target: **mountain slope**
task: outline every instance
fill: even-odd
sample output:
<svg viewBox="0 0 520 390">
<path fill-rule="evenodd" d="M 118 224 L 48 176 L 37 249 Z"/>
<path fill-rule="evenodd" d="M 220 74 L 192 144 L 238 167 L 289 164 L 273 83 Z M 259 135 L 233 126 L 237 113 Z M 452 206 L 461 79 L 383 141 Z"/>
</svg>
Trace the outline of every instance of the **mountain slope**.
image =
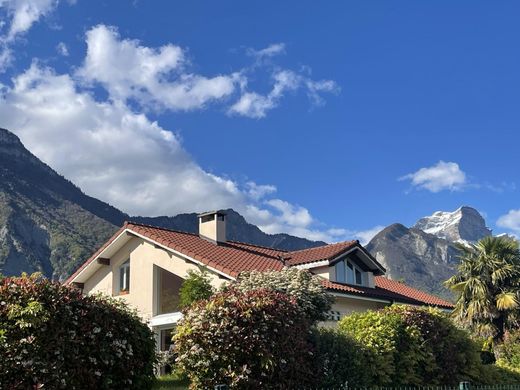
<svg viewBox="0 0 520 390">
<path fill-rule="evenodd" d="M 408 285 L 445 297 L 451 297 L 450 293 L 441 283 L 454 274 L 458 262 L 457 255 L 458 251 L 455 244 L 444 239 L 415 228 L 408 228 L 400 224 L 394 224 L 389 226 L 375 236 L 366 247 L 370 253 L 386 267 L 388 276 L 395 280 L 404 280 Z"/>
<path fill-rule="evenodd" d="M 186 231 L 197 232 L 198 227 L 196 214 L 182 214 L 175 217 L 131 217 L 110 205 L 84 194 L 80 189 L 58 174 L 28 151 L 15 135 L 4 129 L 0 129 L 0 273 L 8 275 L 39 271 L 50 277 L 61 279 L 66 277 L 123 224 L 124 220 L 129 220 Z M 275 247 L 282 249 L 301 249 L 322 244 L 284 234 L 269 235 L 264 233 L 257 227 L 247 223 L 241 215 L 232 210 L 228 210 L 228 237 L 234 240 Z"/>
<path fill-rule="evenodd" d="M 457 245 L 475 242 L 484 237 L 491 235 L 491 230 L 486 227 L 485 221 L 478 211 L 470 207 L 464 206 L 452 212 L 439 211 L 430 216 L 422 218 L 411 228 L 398 224 L 390 225 L 375 236 L 366 247 L 387 269 L 389 276 L 397 280 L 401 279 L 412 286 L 437 294 L 446 298 L 451 298 L 452 294 L 443 286 L 443 282 L 455 273 L 459 262 L 457 257 L 459 252 Z"/>
</svg>

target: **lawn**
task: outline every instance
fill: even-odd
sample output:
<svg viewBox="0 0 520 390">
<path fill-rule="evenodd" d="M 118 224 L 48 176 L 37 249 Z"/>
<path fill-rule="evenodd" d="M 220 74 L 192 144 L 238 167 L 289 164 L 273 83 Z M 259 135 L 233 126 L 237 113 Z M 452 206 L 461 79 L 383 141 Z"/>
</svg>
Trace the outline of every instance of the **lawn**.
<svg viewBox="0 0 520 390">
<path fill-rule="evenodd" d="M 184 390 L 188 389 L 189 384 L 186 379 L 182 379 L 175 375 L 168 375 L 157 378 L 156 382 L 153 387 L 154 390 Z"/>
</svg>

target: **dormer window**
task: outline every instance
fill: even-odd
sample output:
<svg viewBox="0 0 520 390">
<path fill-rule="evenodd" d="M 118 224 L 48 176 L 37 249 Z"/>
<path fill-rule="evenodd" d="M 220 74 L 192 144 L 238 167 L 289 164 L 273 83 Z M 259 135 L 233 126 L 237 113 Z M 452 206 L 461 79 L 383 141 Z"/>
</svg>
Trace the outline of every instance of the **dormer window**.
<svg viewBox="0 0 520 390">
<path fill-rule="evenodd" d="M 335 264 L 335 273 L 336 281 L 340 283 L 344 283 L 356 285 L 365 286 L 366 283 L 363 270 L 350 260 L 341 260 Z"/>
<path fill-rule="evenodd" d="M 127 294 L 129 293 L 130 285 L 130 261 L 129 259 L 126 261 L 120 266 L 119 271 L 119 289 L 121 294 Z"/>
</svg>

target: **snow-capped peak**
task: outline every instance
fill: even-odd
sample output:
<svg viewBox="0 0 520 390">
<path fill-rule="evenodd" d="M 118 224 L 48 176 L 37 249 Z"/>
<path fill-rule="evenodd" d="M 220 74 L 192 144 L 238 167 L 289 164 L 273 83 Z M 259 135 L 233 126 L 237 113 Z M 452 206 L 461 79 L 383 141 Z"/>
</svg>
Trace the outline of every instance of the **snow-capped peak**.
<svg viewBox="0 0 520 390">
<path fill-rule="evenodd" d="M 422 218 L 413 226 L 425 232 L 450 241 L 464 243 L 471 242 L 475 242 L 486 236 L 491 235 L 491 230 L 486 227 L 485 220 L 476 209 L 467 206 L 463 206 L 452 212 L 438 211 L 432 215 Z"/>
</svg>

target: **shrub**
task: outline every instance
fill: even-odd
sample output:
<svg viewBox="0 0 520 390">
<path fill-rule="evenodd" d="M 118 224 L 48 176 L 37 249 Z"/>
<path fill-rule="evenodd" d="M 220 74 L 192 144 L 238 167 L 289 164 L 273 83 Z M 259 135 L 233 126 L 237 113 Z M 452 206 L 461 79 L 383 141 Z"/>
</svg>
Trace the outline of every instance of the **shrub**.
<svg viewBox="0 0 520 390">
<path fill-rule="evenodd" d="M 367 385 L 370 379 L 369 372 L 366 368 L 365 362 L 368 352 L 360 343 L 356 342 L 353 338 L 334 329 L 324 328 L 320 328 L 314 331 L 314 342 L 316 351 L 314 357 L 316 366 L 317 374 L 320 378 L 319 386 L 324 389 L 331 388 L 341 388 L 348 384 L 349 387 L 361 387 Z"/>
<path fill-rule="evenodd" d="M 330 309 L 334 299 L 326 290 L 321 283 L 320 278 L 305 270 L 300 270 L 296 268 L 286 268 L 281 271 L 274 271 L 262 272 L 254 271 L 240 274 L 236 284 L 234 284 L 234 288 L 243 291 L 250 291 L 260 289 L 268 289 L 286 294 L 295 299 L 298 305 L 305 314 L 307 318 L 314 322 L 327 319 L 327 313 Z"/>
<path fill-rule="evenodd" d="M 437 310 L 402 306 L 393 306 L 381 310 L 354 314 L 343 319 L 340 323 L 340 329 L 353 337 L 371 351 L 367 356 L 366 365 L 372 367 L 374 374 L 370 385 L 442 385 L 455 384 L 464 380 L 478 380 L 481 365 L 477 347 L 466 332 L 456 328 L 444 314 Z"/>
<path fill-rule="evenodd" d="M 367 354 L 366 367 L 371 367 L 372 377 L 369 385 L 420 385 L 421 379 L 417 373 L 420 367 L 426 363 L 426 357 L 421 348 L 419 331 L 412 327 L 407 327 L 398 313 L 390 310 L 382 310 L 380 311 L 369 311 L 362 313 L 355 313 L 342 319 L 339 324 L 340 330 L 350 335 L 368 349 L 371 353 Z"/>
<path fill-rule="evenodd" d="M 313 385 L 312 359 L 310 355 L 312 348 L 309 322 L 296 304 L 295 299 L 281 293 L 269 290 L 241 291 L 229 286 L 226 291 L 218 293 L 206 301 L 199 301 L 184 312 L 184 317 L 179 323 L 174 337 L 177 366 L 187 374 L 191 381 L 193 388 L 212 388 L 217 384 L 226 384 L 233 388 L 292 388 Z"/>
<path fill-rule="evenodd" d="M 180 289 L 179 296 L 179 303 L 181 308 L 187 307 L 197 301 L 207 299 L 216 292 L 210 282 L 209 276 L 205 270 L 202 270 L 197 272 L 190 270 Z"/>
<path fill-rule="evenodd" d="M 520 374 L 520 330 L 517 330 L 506 333 L 502 343 L 497 346 L 496 350 L 497 358 L 498 356 L 497 363 L 499 366 L 504 367 L 517 372 Z"/>
<path fill-rule="evenodd" d="M 94 296 L 83 296 L 79 291 L 39 277 L 33 277 L 5 278 L 0 281 L 0 383 L 10 389 L 46 388 L 59 389 L 111 389 L 115 388 L 144 389 L 150 388 L 153 378 L 155 344 L 152 332 L 140 320 L 136 313 L 131 311 L 120 301 Z"/>
<path fill-rule="evenodd" d="M 415 308 L 407 306 L 395 306 L 387 310 L 390 310 L 400 315 L 406 326 L 418 329 L 420 337 L 420 341 L 423 345 L 423 350 L 427 353 L 429 364 L 421 367 L 420 373 L 423 384 L 435 384 L 442 385 L 459 383 L 460 381 L 478 377 L 481 364 L 479 348 L 467 332 L 456 327 L 446 314 L 437 309 Z"/>
</svg>

